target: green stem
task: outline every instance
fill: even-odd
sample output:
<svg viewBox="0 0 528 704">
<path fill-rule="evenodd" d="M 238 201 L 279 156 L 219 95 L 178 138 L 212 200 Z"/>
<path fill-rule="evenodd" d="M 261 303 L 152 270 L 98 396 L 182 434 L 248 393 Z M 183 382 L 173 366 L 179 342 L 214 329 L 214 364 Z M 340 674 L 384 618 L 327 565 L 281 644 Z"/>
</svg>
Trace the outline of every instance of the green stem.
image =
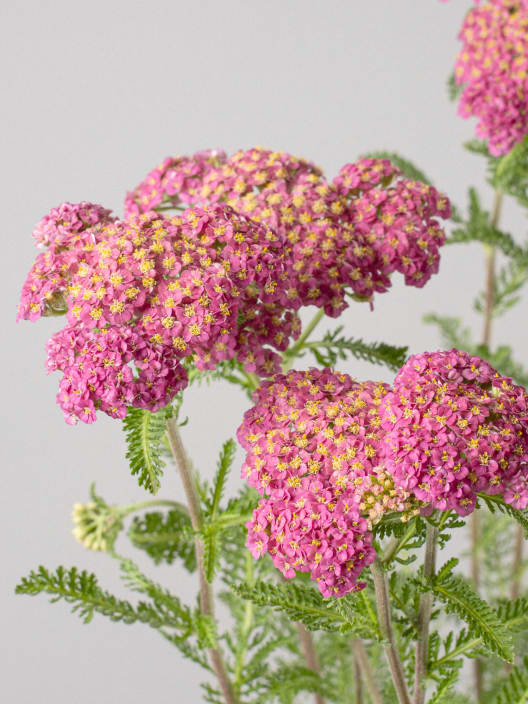
<svg viewBox="0 0 528 704">
<path fill-rule="evenodd" d="M 294 345 L 284 353 L 283 371 L 288 371 L 291 367 L 295 358 L 303 346 L 305 342 L 322 319 L 325 314 L 323 309 L 319 309 L 308 324 Z"/>
<path fill-rule="evenodd" d="M 433 595 L 430 591 L 421 595 L 418 613 L 418 636 L 415 654 L 415 674 L 413 704 L 424 704 L 426 691 L 425 681 L 428 673 L 427 665 L 428 659 L 429 628 L 433 602 Z M 424 564 L 424 578 L 429 582 L 434 576 L 436 564 L 436 550 L 438 535 L 438 528 L 431 523 L 427 523 L 426 534 L 426 542 Z"/>
<path fill-rule="evenodd" d="M 370 567 L 374 583 L 376 598 L 380 631 L 385 642 L 384 649 L 391 673 L 393 682 L 397 695 L 399 704 L 411 704 L 411 701 L 400 658 L 393 630 L 388 587 L 386 576 L 385 572 L 380 561 L 377 558 Z"/>
<path fill-rule="evenodd" d="M 192 527 L 195 532 L 195 545 L 197 568 L 200 586 L 200 601 L 201 611 L 203 615 L 216 622 L 212 587 L 207 580 L 204 566 L 203 553 L 203 543 L 199 534 L 203 525 L 203 518 L 196 483 L 181 440 L 177 419 L 173 417 L 167 420 L 167 433 L 173 457 L 178 468 L 187 500 Z M 213 669 L 216 675 L 225 700 L 227 704 L 237 704 L 238 700 L 228 674 L 220 648 L 216 646 L 208 649 L 209 658 Z"/>
</svg>

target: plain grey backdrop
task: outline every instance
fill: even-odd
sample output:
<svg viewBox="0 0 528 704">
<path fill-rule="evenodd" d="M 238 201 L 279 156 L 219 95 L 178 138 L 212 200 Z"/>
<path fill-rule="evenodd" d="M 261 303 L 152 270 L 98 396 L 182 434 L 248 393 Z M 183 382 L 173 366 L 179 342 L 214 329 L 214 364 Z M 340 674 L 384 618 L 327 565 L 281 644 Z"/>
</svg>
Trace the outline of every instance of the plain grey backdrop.
<svg viewBox="0 0 528 704">
<path fill-rule="evenodd" d="M 416 161 L 455 202 L 465 206 L 467 185 L 478 184 L 489 204 L 492 196 L 484 183 L 484 163 L 462 150 L 461 143 L 473 136 L 474 123 L 460 120 L 444 89 L 458 46 L 456 34 L 471 0 L 454 0 L 445 6 L 436 0 L 206 0 L 159 2 L 9 1 L 0 10 L 3 85 L 1 175 L 4 253 L 2 257 L 3 314 L 2 365 L 3 395 L 2 452 L 1 684 L 5 702 L 73 704 L 156 701 L 160 704 L 200 702 L 200 672 L 147 627 L 116 625 L 98 617 L 87 627 L 62 604 L 49 606 L 44 598 L 14 597 L 14 587 L 20 577 L 38 565 L 75 564 L 98 573 L 103 586 L 124 595 L 115 564 L 105 556 L 84 551 L 71 536 L 70 510 L 74 501 L 86 501 L 91 480 L 107 501 L 125 503 L 145 496 L 128 473 L 120 424 L 103 416 L 92 426 L 67 427 L 54 400 L 59 376 L 44 373 L 44 341 L 62 322 L 46 319 L 35 324 L 14 322 L 20 288 L 35 255 L 31 235 L 35 222 L 57 203 L 87 199 L 121 211 L 124 194 L 165 156 L 217 146 L 228 151 L 259 144 L 309 157 L 333 175 L 342 164 L 371 149 L 394 149 Z M 421 291 L 395 284 L 391 292 L 377 298 L 374 312 L 357 303 L 340 318 L 348 334 L 410 346 L 413 353 L 440 346 L 436 330 L 421 323 L 422 314 L 432 310 L 462 315 L 479 334 L 480 323 L 472 312 L 472 298 L 484 279 L 480 246 L 444 248 L 440 273 Z M 210 476 L 220 444 L 233 434 L 247 403 L 242 394 L 220 383 L 210 388 L 188 390 L 183 412 L 191 418 L 183 437 L 199 469 Z M 523 362 L 528 339 L 524 303 L 495 326 L 494 339 L 510 342 Z M 159 580 L 190 601 L 196 585 L 176 566 L 157 570 Z M 526 222 L 514 203 L 506 202 L 503 225 L 523 242 Z M 360 377 L 391 378 L 382 369 L 349 362 L 342 369 Z M 168 471 L 160 495 L 178 498 L 181 493 L 177 475 Z M 240 483 L 236 466 L 231 482 L 233 489 Z"/>
</svg>

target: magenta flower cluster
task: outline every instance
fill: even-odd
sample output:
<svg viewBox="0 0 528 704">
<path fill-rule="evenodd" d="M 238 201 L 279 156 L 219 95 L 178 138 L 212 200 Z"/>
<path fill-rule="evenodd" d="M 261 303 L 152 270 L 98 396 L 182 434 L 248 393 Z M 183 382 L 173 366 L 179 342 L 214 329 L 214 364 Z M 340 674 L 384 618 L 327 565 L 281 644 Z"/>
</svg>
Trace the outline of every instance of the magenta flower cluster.
<svg viewBox="0 0 528 704">
<path fill-rule="evenodd" d="M 397 375 L 392 389 L 381 383 L 353 381 L 349 376 L 324 370 L 293 371 L 263 383 L 254 395 L 255 406 L 246 412 L 237 437 L 247 453 L 241 473 L 263 496 L 248 526 L 248 545 L 255 558 L 268 552 L 285 577 L 293 577 L 296 571 L 309 571 L 324 596 L 339 596 L 363 586 L 357 581 L 362 570 L 375 559 L 371 529 L 386 513 L 398 513 L 403 521 L 420 512 L 425 516 L 435 510 L 453 510 L 464 516 L 474 510 L 478 493 L 503 495 L 505 502 L 518 509 L 528 506 L 528 396 L 525 390 L 494 370 L 487 362 L 457 350 L 412 356 Z"/>
<path fill-rule="evenodd" d="M 436 509 L 445 510 L 453 509 L 463 516 L 474 510 L 478 491 L 488 494 L 504 494 L 505 501 L 518 509 L 528 506 L 528 398 L 525 390 L 497 372 L 486 361 L 457 350 L 445 352 L 427 353 L 413 356 L 396 376 L 393 389 L 382 402 L 382 426 L 386 433 L 384 441 L 386 445 L 385 463 L 396 484 Z"/>
<path fill-rule="evenodd" d="M 248 370 L 268 375 L 277 370 L 280 358 L 275 350 L 284 350 L 300 330 L 296 313 L 283 307 L 284 245 L 277 233 L 236 213 L 227 206 L 218 205 L 205 209 L 191 209 L 169 219 L 153 211 L 121 221 L 106 217 L 87 229 L 74 229 L 67 238 L 68 221 L 60 220 L 61 246 L 55 250 L 53 236 L 49 237 L 51 257 L 38 263 L 43 287 L 34 286 L 35 268 L 31 271 L 23 293 L 20 316 L 34 319 L 58 298 L 67 314 L 69 326 L 52 338 L 48 346 L 48 369 L 64 372 L 58 399 L 68 422 L 93 421 L 97 409 L 116 417 L 124 417 L 127 405 L 155 410 L 166 405 L 188 381 L 182 361 L 191 355 L 199 368 L 212 368 L 217 362 L 237 357 Z M 91 206 L 94 213 L 104 212 L 97 206 Z M 57 256 L 62 264 L 57 268 Z"/>
<path fill-rule="evenodd" d="M 379 406 L 388 389 L 383 383 L 357 383 L 347 375 L 312 369 L 305 372 L 292 371 L 263 383 L 254 395 L 255 406 L 246 413 L 238 434 L 239 441 L 248 452 L 241 473 L 263 496 L 248 526 L 248 547 L 256 558 L 268 552 L 285 577 L 293 577 L 296 571 L 309 571 L 324 596 L 339 596 L 362 586 L 357 580 L 362 570 L 375 559 L 369 526 L 386 511 L 411 511 L 410 493 L 395 488 L 383 470 L 380 448 L 381 431 Z"/>
<path fill-rule="evenodd" d="M 422 287 L 438 269 L 439 248 L 446 239 L 438 220 L 450 216 L 449 201 L 431 186 L 404 178 L 399 170 L 387 160 L 365 159 L 344 166 L 333 182 L 327 182 L 319 168 L 309 162 L 285 153 L 256 148 L 237 152 L 228 159 L 223 152 L 200 152 L 192 157 L 168 158 L 127 197 L 126 212 L 144 211 L 153 207 L 171 208 L 183 203 L 225 202 L 236 210 L 271 228 L 286 239 L 289 274 L 288 297 L 293 308 L 314 304 L 324 309 L 328 315 L 336 317 L 347 307 L 346 298 L 347 292 L 371 302 L 373 294 L 387 291 L 391 283 L 389 276 L 397 270 L 404 275 L 406 284 Z M 175 185 L 182 184 L 180 192 Z"/>
<path fill-rule="evenodd" d="M 40 248 L 45 247 L 46 251 L 39 254 L 23 286 L 17 319 L 35 320 L 44 315 L 62 314 L 67 310 L 64 295 L 69 277 L 78 265 L 79 252 L 94 243 L 94 231 L 103 224 L 109 223 L 116 219 L 111 216 L 111 212 L 98 205 L 86 202 L 75 204 L 66 202 L 51 210 L 36 226 L 33 235 L 36 245 Z"/>
<path fill-rule="evenodd" d="M 478 118 L 477 135 L 487 141 L 490 153 L 495 156 L 506 154 L 528 134 L 528 2 L 524 0 L 489 0 L 477 4 L 465 17 L 459 36 L 463 44 L 455 65 L 455 81 L 464 87 L 459 106 L 459 112 L 462 117 L 474 117 Z"/>
<path fill-rule="evenodd" d="M 221 361 L 237 359 L 246 371 L 269 377 L 280 369 L 280 354 L 300 334 L 299 307 L 314 304 L 335 317 L 347 306 L 346 295 L 371 301 L 373 293 L 387 291 L 392 273 L 400 270 L 408 284 L 422 286 L 438 268 L 438 249 L 446 237 L 437 219 L 449 217 L 449 202 L 432 187 L 403 178 L 399 170 L 386 160 L 367 159 L 345 166 L 331 184 L 315 165 L 288 154 L 258 148 L 238 152 L 230 157 L 218 149 L 166 160 L 126 197 L 124 221 L 118 219 L 100 205 L 64 203 L 42 219 L 33 233 L 38 246 L 43 247 L 23 287 L 18 318 L 34 320 L 44 315 L 67 314 L 68 326 L 52 338 L 48 347 L 48 368 L 63 371 L 58 400 L 69 422 L 93 421 L 97 410 L 122 418 L 128 405 L 156 410 L 167 403 L 188 381 L 183 363 L 190 358 L 200 369 L 211 369 Z M 152 378 L 147 370 L 148 363 L 158 371 Z"/>
</svg>

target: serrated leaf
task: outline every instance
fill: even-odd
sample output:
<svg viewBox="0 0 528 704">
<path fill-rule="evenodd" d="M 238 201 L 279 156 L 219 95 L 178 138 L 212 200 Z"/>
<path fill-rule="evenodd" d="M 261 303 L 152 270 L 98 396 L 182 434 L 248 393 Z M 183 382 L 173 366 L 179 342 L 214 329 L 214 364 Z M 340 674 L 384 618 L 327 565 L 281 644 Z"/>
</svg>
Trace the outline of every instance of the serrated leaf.
<svg viewBox="0 0 528 704">
<path fill-rule="evenodd" d="M 458 560 L 450 560 L 438 572 L 430 584 L 426 586 L 444 603 L 447 612 L 457 615 L 462 621 L 468 625 L 474 635 L 480 637 L 488 650 L 508 662 L 512 662 L 513 656 L 513 648 L 511 634 L 506 625 L 500 620 L 499 616 L 474 590 L 462 576 L 452 574 L 453 567 L 457 564 Z"/>
<path fill-rule="evenodd" d="M 384 343 L 366 343 L 361 339 L 349 338 L 342 336 L 343 326 L 339 326 L 333 331 L 327 332 L 322 340 L 306 342 L 301 350 L 309 350 L 314 356 L 320 365 L 333 367 L 338 360 L 346 360 L 349 356 L 378 365 L 384 365 L 393 371 L 397 371 L 406 362 L 408 347 L 397 347 Z"/>
<path fill-rule="evenodd" d="M 144 409 L 129 408 L 126 416 L 123 421 L 123 427 L 126 433 L 127 451 L 126 456 L 129 462 L 132 475 L 137 476 L 139 485 L 154 494 L 158 491 L 165 464 L 163 457 L 163 439 L 166 428 L 166 421 L 174 412 L 171 406 L 154 413 Z"/>
<path fill-rule="evenodd" d="M 285 584 L 274 584 L 260 581 L 253 585 L 242 583 L 234 586 L 233 590 L 242 598 L 250 601 L 260 606 L 268 606 L 285 613 L 291 620 L 301 622 L 310 630 L 319 630 L 339 631 L 346 622 L 341 615 L 329 609 L 320 594 L 310 587 L 298 584 L 289 583 Z"/>
<path fill-rule="evenodd" d="M 513 668 L 508 678 L 501 689 L 496 699 L 496 704 L 528 704 L 528 657 L 525 657 L 520 665 Z"/>
<path fill-rule="evenodd" d="M 96 576 L 92 573 L 72 567 L 68 570 L 61 566 L 52 572 L 41 565 L 37 571 L 32 571 L 28 577 L 23 578 L 16 588 L 16 594 L 36 595 L 44 593 L 52 596 L 52 603 L 63 600 L 72 605 L 72 611 L 80 616 L 85 623 L 89 623 L 97 612 L 115 621 L 131 624 L 137 622 L 145 623 L 156 629 L 166 626 L 177 628 L 188 627 L 186 619 L 179 616 L 175 618 L 158 609 L 155 605 L 141 602 L 134 606 L 125 600 L 119 599 L 108 592 L 101 589 Z"/>
<path fill-rule="evenodd" d="M 234 460 L 237 446 L 233 439 L 229 439 L 224 444 L 221 451 L 217 465 L 217 470 L 213 482 L 213 487 L 210 506 L 209 513 L 206 519 L 214 520 L 219 509 L 220 502 L 225 489 L 225 485 L 227 480 L 228 474 Z"/>
<path fill-rule="evenodd" d="M 165 513 L 159 512 L 149 512 L 134 518 L 127 534 L 134 546 L 144 551 L 157 563 L 164 562 L 171 565 L 177 557 L 182 560 L 185 568 L 189 571 L 194 571 L 196 567 L 196 562 L 194 542 L 195 538 L 190 519 L 187 515 L 176 509 L 173 509 Z"/>
</svg>

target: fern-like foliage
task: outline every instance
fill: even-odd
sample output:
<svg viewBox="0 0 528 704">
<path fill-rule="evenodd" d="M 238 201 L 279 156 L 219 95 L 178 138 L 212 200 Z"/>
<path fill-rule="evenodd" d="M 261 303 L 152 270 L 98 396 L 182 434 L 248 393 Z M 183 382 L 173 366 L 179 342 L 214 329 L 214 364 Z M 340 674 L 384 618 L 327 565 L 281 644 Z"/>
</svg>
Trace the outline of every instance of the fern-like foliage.
<svg viewBox="0 0 528 704">
<path fill-rule="evenodd" d="M 160 481 L 165 463 L 163 456 L 163 440 L 165 433 L 167 419 L 173 415 L 174 409 L 170 406 L 155 413 L 143 409 L 129 408 L 126 416 L 123 421 L 123 427 L 126 434 L 127 451 L 126 456 L 129 462 L 132 475 L 136 475 L 140 485 L 153 494 L 157 492 L 160 486 Z"/>
<path fill-rule="evenodd" d="M 137 622 L 145 623 L 156 629 L 166 626 L 179 628 L 183 625 L 181 617 L 174 618 L 168 617 L 154 606 L 145 602 L 141 602 L 135 606 L 125 600 L 119 599 L 101 588 L 95 575 L 86 571 L 81 571 L 74 567 L 67 569 L 61 566 L 53 572 L 41 565 L 37 570 L 30 573 L 28 577 L 23 578 L 16 588 L 16 593 L 34 596 L 44 593 L 50 595 L 52 604 L 62 600 L 72 605 L 72 612 L 77 613 L 85 623 L 90 623 L 95 613 L 99 613 L 115 621 L 130 624 Z M 185 628 L 190 624 L 186 623 Z"/>
<path fill-rule="evenodd" d="M 513 668 L 507 680 L 504 684 L 495 700 L 496 704 L 528 704 L 528 657 L 525 657 L 520 665 Z"/>
<path fill-rule="evenodd" d="M 244 583 L 233 586 L 234 591 L 239 596 L 260 606 L 267 606 L 285 613 L 291 620 L 300 622 L 310 630 L 316 630 L 344 632 L 359 630 L 373 634 L 378 635 L 367 609 L 359 597 L 354 596 L 338 600 L 325 601 L 319 593 L 314 588 L 293 582 L 281 584 L 260 581 L 251 585 Z"/>
<path fill-rule="evenodd" d="M 508 662 L 512 662 L 513 652 L 511 633 L 495 611 L 484 601 L 480 597 L 462 576 L 453 574 L 453 569 L 459 563 L 455 558 L 447 562 L 438 572 L 430 584 L 425 585 L 425 588 L 431 590 L 438 599 L 444 603 L 446 612 L 458 616 L 471 630 L 474 636 L 481 638 L 484 646 L 491 652 Z"/>
<path fill-rule="evenodd" d="M 196 626 L 196 614 L 192 615 L 190 609 L 182 604 L 179 598 L 172 594 L 167 590 L 147 577 L 131 559 L 121 558 L 120 562 L 123 581 L 131 590 L 148 596 L 156 610 L 162 617 L 165 624 L 184 629 L 185 635 L 190 635 Z"/>
<path fill-rule="evenodd" d="M 397 347 L 382 343 L 366 343 L 362 339 L 348 338 L 342 334 L 344 326 L 339 326 L 333 331 L 327 332 L 322 340 L 304 343 L 303 348 L 310 351 L 315 357 L 319 364 L 331 367 L 335 366 L 338 360 L 345 360 L 351 356 L 378 365 L 384 365 L 393 371 L 397 371 L 406 361 L 408 351 L 408 347 Z"/>
<path fill-rule="evenodd" d="M 461 225 L 453 231 L 448 239 L 447 244 L 471 242 L 478 242 L 495 247 L 508 257 L 515 260 L 519 263 L 526 263 L 528 259 L 528 252 L 517 244 L 513 237 L 490 224 L 490 213 L 483 208 L 478 194 L 475 188 L 471 187 L 468 192 L 469 205 L 468 212 L 468 218 Z"/>
<path fill-rule="evenodd" d="M 212 583 L 219 561 L 222 536 L 222 530 L 228 526 L 229 522 L 223 514 L 219 515 L 221 501 L 230 469 L 233 463 L 236 451 L 236 443 L 230 438 L 223 446 L 218 460 L 217 469 L 209 495 L 205 494 L 202 499 L 204 510 L 202 533 L 203 543 L 203 559 L 205 574 L 208 581 Z M 239 518 L 235 514 L 233 518 Z"/>
<path fill-rule="evenodd" d="M 528 281 L 528 263 L 525 258 L 515 260 L 507 263 L 498 273 L 495 280 L 495 292 L 492 313 L 493 317 L 498 317 L 504 314 L 519 302 L 522 289 Z M 480 313 L 484 313 L 486 306 L 486 295 L 483 291 L 475 300 L 474 305 L 475 310 Z"/>
<path fill-rule="evenodd" d="M 464 146 L 471 152 L 486 158 L 487 162 L 487 175 L 488 181 L 493 188 L 502 190 L 515 198 L 523 208 L 528 206 L 528 140 L 526 137 L 505 155 L 501 157 L 493 157 L 489 152 L 486 142 L 477 139 L 467 142 Z"/>
<path fill-rule="evenodd" d="M 309 669 L 305 665 L 297 664 L 283 664 L 267 676 L 263 691 L 263 696 L 261 701 L 277 701 L 281 704 L 293 704 L 298 694 L 302 693 L 315 693 L 328 698 L 333 698 L 331 693 L 323 681 L 320 675 Z"/>
<path fill-rule="evenodd" d="M 216 517 L 218 513 L 222 497 L 224 493 L 227 479 L 235 457 L 236 449 L 236 444 L 233 439 L 229 439 L 224 444 L 220 453 L 217 465 L 217 470 L 213 482 L 212 488 L 209 499 L 206 506 L 206 519 L 213 521 Z"/>
<path fill-rule="evenodd" d="M 194 543 L 194 535 L 189 516 L 175 509 L 165 513 L 159 512 L 149 512 L 134 518 L 128 532 L 128 536 L 135 547 L 145 551 L 153 560 L 155 564 L 164 563 L 171 564 L 178 558 L 182 560 L 185 568 L 189 571 L 194 571 L 196 567 L 196 561 Z"/>
</svg>

